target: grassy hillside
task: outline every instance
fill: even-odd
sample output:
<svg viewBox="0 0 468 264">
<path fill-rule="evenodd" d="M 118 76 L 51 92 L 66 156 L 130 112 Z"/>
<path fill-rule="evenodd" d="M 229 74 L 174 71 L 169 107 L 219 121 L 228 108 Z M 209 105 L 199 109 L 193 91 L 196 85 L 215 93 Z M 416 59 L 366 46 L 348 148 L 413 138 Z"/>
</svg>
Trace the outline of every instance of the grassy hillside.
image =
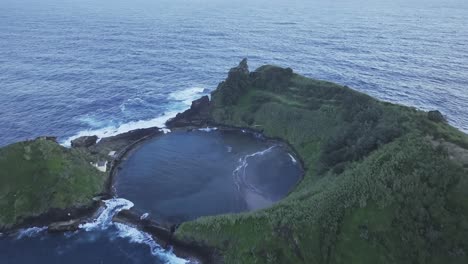
<svg viewBox="0 0 468 264">
<path fill-rule="evenodd" d="M 264 66 L 249 74 L 243 61 L 240 66 L 231 70 L 228 77 L 212 95 L 212 118 L 219 123 L 262 130 L 268 136 L 281 138 L 289 142 L 303 159 L 306 172 L 303 182 L 286 199 L 269 209 L 244 214 L 207 217 L 183 224 L 175 234 L 180 238 L 199 241 L 218 248 L 223 254 L 227 263 L 468 263 L 468 141 L 468 137 L 439 119 L 412 108 L 382 102 L 348 88 L 327 82 L 309 79 L 294 73 L 290 70 L 272 66 Z"/>
<path fill-rule="evenodd" d="M 62 209 L 72 207 L 89 204 L 93 196 L 102 191 L 104 182 L 106 178 L 106 174 L 100 172 L 89 164 L 88 155 L 76 149 L 67 149 L 52 141 L 41 139 L 16 143 L 0 149 L 0 227 L 7 227 L 20 222 L 26 217 L 38 215 L 46 212 L 53 207 Z"/>
</svg>

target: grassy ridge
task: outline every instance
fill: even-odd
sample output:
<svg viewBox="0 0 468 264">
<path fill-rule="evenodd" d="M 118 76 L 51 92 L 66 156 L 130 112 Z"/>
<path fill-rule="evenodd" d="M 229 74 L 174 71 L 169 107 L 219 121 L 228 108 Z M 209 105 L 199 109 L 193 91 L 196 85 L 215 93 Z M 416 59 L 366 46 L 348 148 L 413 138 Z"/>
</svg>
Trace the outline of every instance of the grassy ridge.
<svg viewBox="0 0 468 264">
<path fill-rule="evenodd" d="M 348 88 L 331 83 L 309 79 L 295 74 L 291 70 L 265 65 L 247 77 L 237 70 L 239 77 L 232 73 L 212 95 L 212 118 L 219 123 L 262 130 L 266 135 L 286 139 L 303 159 L 306 170 L 305 178 L 293 193 L 272 208 L 244 214 L 207 217 L 183 224 L 175 233 L 179 238 L 200 241 L 220 249 L 227 263 L 467 263 L 468 245 L 468 181 L 467 136 L 443 122 L 433 122 L 427 118 L 427 113 L 410 108 L 382 102 Z"/>
<path fill-rule="evenodd" d="M 67 149 L 52 141 L 41 139 L 16 143 L 0 149 L 0 227 L 7 227 L 20 222 L 26 217 L 39 215 L 46 212 L 52 208 L 64 209 L 88 204 L 94 195 L 102 191 L 105 180 L 107 176 L 91 166 L 88 154 L 77 149 Z"/>
</svg>

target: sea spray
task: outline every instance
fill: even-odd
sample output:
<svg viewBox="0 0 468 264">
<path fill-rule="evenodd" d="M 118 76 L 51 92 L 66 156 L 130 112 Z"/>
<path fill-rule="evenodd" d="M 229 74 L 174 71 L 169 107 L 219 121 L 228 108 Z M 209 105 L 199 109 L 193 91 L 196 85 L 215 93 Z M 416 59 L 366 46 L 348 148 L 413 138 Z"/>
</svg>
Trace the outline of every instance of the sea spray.
<svg viewBox="0 0 468 264">
<path fill-rule="evenodd" d="M 28 237 L 29 238 L 38 236 L 38 235 L 47 230 L 47 226 L 43 226 L 45 227 L 33 227 L 24 229 L 20 229 L 17 233 L 16 239 L 20 239 Z"/>
<path fill-rule="evenodd" d="M 109 137 L 114 136 L 137 129 L 149 128 L 154 127 L 159 127 L 164 128 L 165 124 L 167 120 L 176 116 L 179 111 L 170 111 L 172 112 L 167 112 L 160 116 L 152 119 L 146 120 L 141 120 L 125 123 L 118 126 L 110 126 L 92 130 L 86 130 L 78 132 L 77 134 L 68 138 L 61 142 L 62 146 L 71 147 L 71 141 L 77 138 L 84 136 L 89 136 L 96 135 L 100 139 L 105 137 Z"/>
<path fill-rule="evenodd" d="M 97 229 L 101 229 L 103 230 L 108 228 L 112 223 L 112 218 L 119 212 L 123 210 L 127 210 L 133 207 L 135 205 L 131 201 L 121 198 L 113 198 L 115 199 L 104 200 L 105 206 L 104 210 L 100 214 L 94 221 L 83 224 L 82 223 L 79 227 L 82 229 L 89 231 Z"/>
<path fill-rule="evenodd" d="M 169 133 L 172 131 L 170 129 L 166 128 L 162 128 L 158 130 L 162 132 L 165 134 Z"/>
<path fill-rule="evenodd" d="M 176 102 L 180 102 L 183 104 L 179 105 L 175 104 L 166 112 L 159 116 L 152 119 L 134 121 L 121 124 L 117 126 L 108 126 L 100 128 L 83 130 L 72 136 L 60 142 L 64 147 L 71 147 L 71 141 L 79 137 L 96 135 L 100 139 L 106 137 L 114 136 L 120 134 L 131 131 L 131 130 L 155 127 L 165 128 L 165 122 L 170 119 L 176 116 L 178 113 L 183 111 L 190 107 L 192 101 L 208 93 L 209 91 L 200 87 L 192 87 L 190 88 L 173 92 L 169 94 L 168 98 Z M 143 103 L 140 98 L 136 98 L 132 101 Z M 125 104 L 121 106 L 121 111 L 125 111 Z M 165 133 L 170 132 L 170 130 L 161 130 Z"/>
<path fill-rule="evenodd" d="M 143 213 L 145 214 L 141 215 L 140 220 L 143 220 L 148 218 L 149 214 L 150 213 Z"/>
<path fill-rule="evenodd" d="M 94 221 L 80 225 L 80 229 L 87 231 L 93 231 L 106 230 L 112 227 L 116 229 L 115 234 L 118 237 L 127 239 L 132 243 L 147 245 L 151 249 L 151 254 L 155 256 L 166 263 L 176 264 L 181 263 L 189 263 L 189 261 L 178 257 L 171 251 L 167 251 L 154 241 L 151 235 L 136 228 L 122 223 L 114 223 L 112 220 L 114 216 L 123 210 L 128 210 L 135 205 L 130 201 L 122 198 L 114 198 L 109 200 L 104 200 L 105 207 Z M 148 214 L 142 215 L 148 217 Z"/>
<path fill-rule="evenodd" d="M 175 91 L 169 94 L 169 99 L 171 99 L 175 101 L 183 102 L 186 106 L 190 106 L 193 100 L 197 98 L 202 96 L 202 95 L 207 93 L 207 90 L 201 87 L 194 87 L 190 88 L 178 91 Z"/>
<path fill-rule="evenodd" d="M 197 130 L 205 132 L 210 132 L 218 130 L 218 128 L 216 127 L 206 127 L 204 128 L 200 128 Z"/>
<path fill-rule="evenodd" d="M 184 259 L 180 258 L 175 255 L 171 250 L 166 250 L 154 241 L 151 235 L 145 232 L 141 231 L 134 227 L 119 223 L 114 223 L 114 225 L 117 229 L 117 237 L 128 239 L 132 243 L 142 244 L 146 245 L 150 248 L 151 254 L 157 257 L 166 263 L 177 264 L 194 263 Z"/>
</svg>

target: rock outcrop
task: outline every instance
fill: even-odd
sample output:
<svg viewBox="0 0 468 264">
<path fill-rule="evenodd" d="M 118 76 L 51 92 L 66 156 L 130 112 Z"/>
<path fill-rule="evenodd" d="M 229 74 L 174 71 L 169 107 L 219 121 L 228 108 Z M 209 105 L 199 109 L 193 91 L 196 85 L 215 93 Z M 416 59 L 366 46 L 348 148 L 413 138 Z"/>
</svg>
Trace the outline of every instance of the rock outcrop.
<svg viewBox="0 0 468 264">
<path fill-rule="evenodd" d="M 72 219 L 72 220 L 60 222 L 50 223 L 52 224 L 48 225 L 48 232 L 64 232 L 75 231 L 79 229 L 80 220 L 78 219 Z"/>
<path fill-rule="evenodd" d="M 238 66 L 231 69 L 228 74 L 228 78 L 224 81 L 219 84 L 217 88 L 212 94 L 212 98 L 214 97 L 218 99 L 223 105 L 232 105 L 236 103 L 240 96 L 248 90 L 251 85 L 250 73 L 248 68 L 247 59 L 243 59 Z"/>
<path fill-rule="evenodd" d="M 200 126 L 209 125 L 211 119 L 210 112 L 210 100 L 208 96 L 204 96 L 192 102 L 190 109 L 189 109 L 182 113 L 177 114 L 177 116 L 171 119 L 166 122 L 166 126 L 169 128 L 183 127 L 196 126 Z"/>
<path fill-rule="evenodd" d="M 166 227 L 155 221 L 147 218 L 143 218 L 133 210 L 122 210 L 112 218 L 114 222 L 116 222 L 134 226 L 143 231 L 152 235 L 157 242 L 164 247 L 170 246 L 175 252 L 179 256 L 187 258 L 191 260 L 195 263 L 222 263 L 222 259 L 219 253 L 215 248 L 204 245 L 198 242 L 181 240 L 176 238 L 173 234 L 176 228 L 174 225 Z"/>
<path fill-rule="evenodd" d="M 445 118 L 440 111 L 436 110 L 432 111 L 429 111 L 427 114 L 428 119 L 434 122 L 441 123 L 445 123 L 447 122 Z"/>
<path fill-rule="evenodd" d="M 80 137 L 71 141 L 71 146 L 74 148 L 87 148 L 96 144 L 98 138 L 95 134 L 94 136 L 86 136 Z"/>
</svg>

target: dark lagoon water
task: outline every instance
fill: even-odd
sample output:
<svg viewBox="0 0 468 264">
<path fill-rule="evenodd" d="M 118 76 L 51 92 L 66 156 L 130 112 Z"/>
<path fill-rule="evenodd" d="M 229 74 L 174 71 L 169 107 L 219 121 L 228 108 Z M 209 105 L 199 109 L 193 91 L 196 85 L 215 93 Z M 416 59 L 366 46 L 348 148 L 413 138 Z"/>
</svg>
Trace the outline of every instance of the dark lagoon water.
<svg viewBox="0 0 468 264">
<path fill-rule="evenodd" d="M 220 131 L 195 131 L 191 132 L 179 131 L 161 136 L 151 140 L 143 145 L 130 155 L 126 161 L 121 164 L 122 169 L 117 173 L 115 186 L 118 196 L 135 202 L 135 208 L 142 213 L 148 213 L 150 217 L 163 222 L 179 223 L 185 221 L 194 219 L 200 216 L 242 212 L 263 208 L 269 206 L 287 195 L 300 179 L 302 171 L 300 165 L 284 146 L 280 145 L 276 142 L 268 142 L 248 133 Z"/>
</svg>

